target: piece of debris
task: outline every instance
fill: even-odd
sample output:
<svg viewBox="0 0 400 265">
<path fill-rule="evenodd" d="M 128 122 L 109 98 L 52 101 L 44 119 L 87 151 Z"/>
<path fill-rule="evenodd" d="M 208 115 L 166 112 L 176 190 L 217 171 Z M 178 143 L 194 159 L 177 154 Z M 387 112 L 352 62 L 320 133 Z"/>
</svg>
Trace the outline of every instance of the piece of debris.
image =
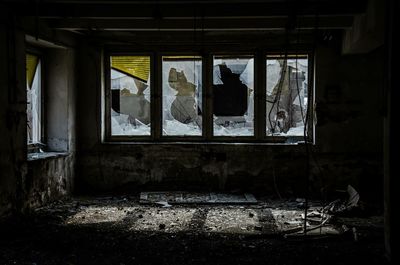
<svg viewBox="0 0 400 265">
<path fill-rule="evenodd" d="M 321 212 L 315 210 L 307 213 L 307 217 L 318 217 L 320 218 L 324 216 Z M 304 214 L 302 214 L 303 220 L 304 218 Z"/>
<path fill-rule="evenodd" d="M 262 226 L 256 225 L 255 227 L 254 225 L 254 230 L 258 231 L 262 231 Z"/>
<path fill-rule="evenodd" d="M 159 224 L 159 228 L 160 230 L 164 230 L 166 226 L 165 224 Z"/>
<path fill-rule="evenodd" d="M 359 202 L 360 200 L 360 196 L 358 192 L 350 185 L 348 185 L 347 190 L 348 195 L 348 199 L 344 201 L 339 199 L 333 201 L 326 206 L 324 207 L 323 212 L 338 216 L 352 216 L 359 215 L 362 208 Z"/>
<path fill-rule="evenodd" d="M 157 201 L 156 204 L 157 204 L 163 207 L 164 208 L 168 208 L 173 206 L 171 205 L 166 201 Z"/>
<path fill-rule="evenodd" d="M 284 222 L 284 224 L 291 225 L 300 225 L 304 222 L 300 220 L 288 220 Z"/>
<path fill-rule="evenodd" d="M 197 203 L 206 204 L 257 204 L 257 199 L 252 194 L 248 193 L 220 193 L 208 192 L 204 193 L 182 192 L 174 192 L 141 192 L 139 202 L 145 204 L 149 204 L 156 203 L 160 201 L 167 201 L 174 204 L 199 204 Z"/>
<path fill-rule="evenodd" d="M 307 221 L 314 223 L 316 223 L 318 224 L 320 223 L 325 219 L 330 217 L 326 214 L 322 212 L 314 210 L 308 213 L 307 214 Z M 304 221 L 305 217 L 305 216 L 302 212 L 301 217 Z"/>
<path fill-rule="evenodd" d="M 313 210 L 307 213 L 307 219 L 304 213 L 300 214 L 301 218 L 297 218 L 290 220 L 285 220 L 284 224 L 293 226 L 289 228 L 282 231 L 285 237 L 291 235 L 297 235 L 306 234 L 313 231 L 319 229 L 319 233 L 327 234 L 328 232 L 332 234 L 331 228 L 330 230 L 331 225 L 328 225 L 329 221 L 331 220 L 332 216 L 328 214 L 323 212 L 323 208 L 319 210 Z M 308 221 L 305 223 L 303 222 Z M 306 231 L 303 230 L 306 229 Z"/>
<path fill-rule="evenodd" d="M 354 227 L 352 229 L 353 234 L 353 238 L 355 242 L 358 242 L 359 241 L 357 229 Z"/>
<path fill-rule="evenodd" d="M 255 216 L 254 215 L 253 213 L 249 213 L 249 217 L 251 218 Z"/>
<path fill-rule="evenodd" d="M 281 232 L 285 235 L 286 235 L 299 232 L 302 231 L 303 231 L 303 226 L 299 226 L 297 227 L 296 227 L 284 230 L 284 231 Z"/>
<path fill-rule="evenodd" d="M 358 204 L 360 197 L 359 193 L 350 185 L 348 185 L 347 189 L 348 195 L 349 193 L 349 198 L 347 202 L 347 207 L 354 207 L 358 206 Z"/>
</svg>

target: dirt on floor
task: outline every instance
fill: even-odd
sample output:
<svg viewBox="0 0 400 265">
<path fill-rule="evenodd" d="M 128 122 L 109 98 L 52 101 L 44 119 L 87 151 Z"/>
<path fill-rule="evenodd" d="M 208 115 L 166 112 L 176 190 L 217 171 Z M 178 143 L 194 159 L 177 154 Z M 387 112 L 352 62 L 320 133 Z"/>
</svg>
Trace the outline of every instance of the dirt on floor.
<svg viewBox="0 0 400 265">
<path fill-rule="evenodd" d="M 198 205 L 194 204 L 180 205 L 173 205 L 163 202 L 152 204 L 139 204 L 139 195 L 128 196 L 66 199 L 36 210 L 29 215 L 16 217 L 0 224 L 0 264 L 118 264 L 301 264 L 385 264 L 383 229 L 383 219 L 379 215 L 340 217 L 321 214 L 321 204 L 313 201 L 307 211 L 307 222 L 304 222 L 304 203 L 300 200 L 272 200 L 264 199 L 253 205 Z M 304 235 L 304 223 L 308 234 Z"/>
</svg>

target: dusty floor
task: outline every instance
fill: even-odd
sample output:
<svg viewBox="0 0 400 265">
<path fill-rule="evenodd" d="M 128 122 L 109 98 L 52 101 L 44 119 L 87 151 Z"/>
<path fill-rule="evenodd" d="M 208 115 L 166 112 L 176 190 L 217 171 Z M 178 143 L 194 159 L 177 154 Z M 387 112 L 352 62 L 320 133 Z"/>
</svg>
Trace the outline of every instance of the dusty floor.
<svg viewBox="0 0 400 265">
<path fill-rule="evenodd" d="M 138 196 L 124 196 L 120 197 L 78 198 L 61 201 L 37 210 L 29 216 L 17 218 L 0 225 L 0 264 L 128 264 L 362 264 L 385 264 L 383 244 L 383 222 L 381 216 L 372 216 L 361 218 L 333 218 L 321 228 L 310 231 L 307 237 L 287 231 L 297 231 L 303 224 L 302 216 L 304 212 L 295 200 L 281 201 L 262 200 L 254 205 L 173 205 L 167 208 L 160 205 L 140 205 Z M 319 221 L 310 217 L 309 227 L 316 227 Z M 319 204 L 314 202 L 308 212 L 321 208 Z"/>
</svg>

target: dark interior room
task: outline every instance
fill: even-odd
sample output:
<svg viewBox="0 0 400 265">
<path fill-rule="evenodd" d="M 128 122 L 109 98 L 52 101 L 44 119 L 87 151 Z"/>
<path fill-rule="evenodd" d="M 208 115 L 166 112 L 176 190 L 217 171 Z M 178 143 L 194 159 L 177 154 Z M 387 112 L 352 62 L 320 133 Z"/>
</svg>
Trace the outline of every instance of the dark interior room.
<svg viewBox="0 0 400 265">
<path fill-rule="evenodd" d="M 395 36 L 399 23 L 399 1 L 392 0 L 80 0 L 0 0 L 0 264 L 40 265 L 45 264 L 253 264 L 391 264 L 397 260 L 397 252 L 392 245 L 396 222 L 391 210 L 395 184 L 393 177 L 397 128 L 393 124 L 393 101 L 398 93 L 395 88 L 393 75 L 399 44 Z"/>
</svg>

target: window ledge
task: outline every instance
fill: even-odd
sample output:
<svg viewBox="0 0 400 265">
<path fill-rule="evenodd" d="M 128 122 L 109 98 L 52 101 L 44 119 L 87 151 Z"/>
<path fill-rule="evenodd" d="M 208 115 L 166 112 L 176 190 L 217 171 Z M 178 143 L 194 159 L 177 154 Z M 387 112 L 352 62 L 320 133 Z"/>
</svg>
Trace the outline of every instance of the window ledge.
<svg viewBox="0 0 400 265">
<path fill-rule="evenodd" d="M 278 142 L 280 141 L 274 142 L 273 141 L 267 142 L 247 142 L 217 141 L 207 142 L 185 141 L 152 141 L 154 142 L 146 141 L 104 141 L 101 145 L 241 145 L 245 146 L 245 145 L 249 146 L 258 145 L 258 146 L 279 145 L 283 146 L 284 145 L 294 146 L 299 145 L 304 145 L 304 142 Z"/>
<path fill-rule="evenodd" d="M 67 152 L 35 152 L 33 153 L 29 153 L 27 157 L 27 160 L 30 161 L 42 160 L 51 158 L 64 157 L 69 155 L 69 153 Z"/>
</svg>

